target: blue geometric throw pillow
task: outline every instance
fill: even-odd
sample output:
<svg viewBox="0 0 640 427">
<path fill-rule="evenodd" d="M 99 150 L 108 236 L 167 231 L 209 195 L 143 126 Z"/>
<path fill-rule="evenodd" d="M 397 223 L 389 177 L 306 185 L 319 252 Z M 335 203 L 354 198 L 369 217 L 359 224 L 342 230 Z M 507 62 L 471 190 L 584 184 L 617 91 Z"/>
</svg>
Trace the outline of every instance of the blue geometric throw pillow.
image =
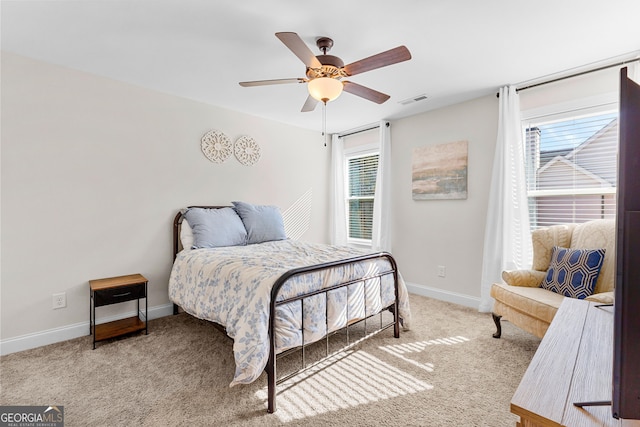
<svg viewBox="0 0 640 427">
<path fill-rule="evenodd" d="M 579 299 L 583 299 L 592 294 L 593 294 L 598 276 L 603 263 L 605 251 L 604 249 L 591 250 L 581 249 L 571 249 L 554 246 L 552 250 L 551 262 L 545 278 L 540 286 L 545 289 L 570 297 Z"/>
</svg>

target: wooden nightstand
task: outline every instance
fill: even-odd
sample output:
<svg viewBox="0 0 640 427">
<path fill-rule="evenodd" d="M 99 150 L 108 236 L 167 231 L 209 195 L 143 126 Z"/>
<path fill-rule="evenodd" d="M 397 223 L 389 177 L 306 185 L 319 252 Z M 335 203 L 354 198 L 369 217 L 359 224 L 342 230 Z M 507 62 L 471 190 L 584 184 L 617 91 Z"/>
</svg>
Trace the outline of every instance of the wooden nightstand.
<svg viewBox="0 0 640 427">
<path fill-rule="evenodd" d="M 128 275 L 94 280 L 90 280 L 90 332 L 93 336 L 93 346 L 95 350 L 96 342 L 143 330 L 148 334 L 147 310 L 148 305 L 147 290 L 147 279 L 140 274 Z M 97 325 L 95 311 L 96 307 L 120 303 L 137 299 L 137 315 L 135 316 Z M 140 307 L 140 301 L 143 297 L 145 301 L 145 311 L 141 314 Z"/>
</svg>

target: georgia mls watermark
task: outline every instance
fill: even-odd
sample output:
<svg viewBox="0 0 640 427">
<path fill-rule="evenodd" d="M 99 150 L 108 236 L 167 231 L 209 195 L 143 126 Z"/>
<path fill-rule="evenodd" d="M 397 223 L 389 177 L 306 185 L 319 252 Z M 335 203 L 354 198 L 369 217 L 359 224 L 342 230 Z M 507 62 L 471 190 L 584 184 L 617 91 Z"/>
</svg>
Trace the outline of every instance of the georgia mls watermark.
<svg viewBox="0 0 640 427">
<path fill-rule="evenodd" d="M 64 427 L 64 406 L 0 406 L 0 427 Z"/>
</svg>

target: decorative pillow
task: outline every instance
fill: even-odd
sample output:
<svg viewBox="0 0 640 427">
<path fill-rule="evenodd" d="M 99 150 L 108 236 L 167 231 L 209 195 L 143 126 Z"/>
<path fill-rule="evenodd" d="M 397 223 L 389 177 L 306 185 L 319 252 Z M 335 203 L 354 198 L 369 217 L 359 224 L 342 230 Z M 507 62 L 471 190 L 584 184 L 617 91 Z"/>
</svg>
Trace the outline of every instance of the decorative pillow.
<svg viewBox="0 0 640 427">
<path fill-rule="evenodd" d="M 593 250 L 581 249 L 572 249 L 555 246 L 552 249 L 551 262 L 545 278 L 540 286 L 545 289 L 561 294 L 568 297 L 583 299 L 592 294 L 604 259 L 605 249 L 597 249 Z"/>
<path fill-rule="evenodd" d="M 248 238 L 248 244 L 260 243 L 270 241 L 283 240 L 287 238 L 284 228 L 284 223 L 279 208 L 275 206 L 255 205 L 243 202 L 234 201 L 233 204 L 236 211 L 242 220 L 246 229 Z"/>
<path fill-rule="evenodd" d="M 192 249 L 217 247 L 246 245 L 247 239 L 247 234 L 242 221 L 233 208 L 228 207 L 224 208 L 209 209 L 201 208 L 190 208 L 184 215 L 192 229 L 193 239 Z"/>
</svg>

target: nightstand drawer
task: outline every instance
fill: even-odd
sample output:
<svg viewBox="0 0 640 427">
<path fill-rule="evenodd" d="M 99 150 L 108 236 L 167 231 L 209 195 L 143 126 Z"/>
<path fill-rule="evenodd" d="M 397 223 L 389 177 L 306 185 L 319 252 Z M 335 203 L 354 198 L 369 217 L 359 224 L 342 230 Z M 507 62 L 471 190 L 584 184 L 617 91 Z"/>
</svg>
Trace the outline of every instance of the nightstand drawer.
<svg viewBox="0 0 640 427">
<path fill-rule="evenodd" d="M 146 297 L 145 292 L 145 283 L 137 284 L 126 286 L 122 286 L 115 288 L 98 290 L 94 291 L 94 304 L 96 307 L 134 300 Z"/>
</svg>

